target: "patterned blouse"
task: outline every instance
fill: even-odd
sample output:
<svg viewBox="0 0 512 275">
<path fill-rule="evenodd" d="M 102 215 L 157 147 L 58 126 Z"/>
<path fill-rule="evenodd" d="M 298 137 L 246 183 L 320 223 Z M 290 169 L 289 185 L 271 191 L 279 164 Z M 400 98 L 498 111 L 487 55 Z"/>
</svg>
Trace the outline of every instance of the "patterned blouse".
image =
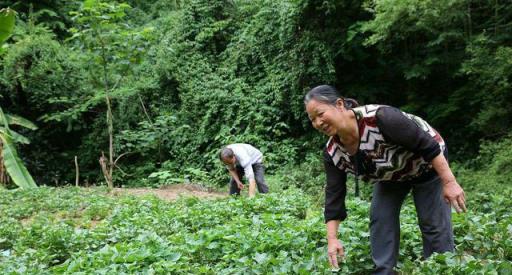
<svg viewBox="0 0 512 275">
<path fill-rule="evenodd" d="M 346 193 L 346 172 L 351 173 L 366 181 L 403 182 L 420 178 L 433 170 L 431 160 L 445 150 L 445 144 L 440 134 L 425 121 L 419 117 L 403 112 L 393 107 L 381 105 L 365 105 L 352 109 L 356 117 L 359 133 L 359 145 L 356 155 L 350 155 L 344 147 L 337 136 L 331 137 L 327 143 L 324 155 L 324 163 L 327 177 L 325 210 L 324 214 L 326 221 L 334 219 L 342 220 L 346 218 L 346 212 L 344 200 Z"/>
</svg>

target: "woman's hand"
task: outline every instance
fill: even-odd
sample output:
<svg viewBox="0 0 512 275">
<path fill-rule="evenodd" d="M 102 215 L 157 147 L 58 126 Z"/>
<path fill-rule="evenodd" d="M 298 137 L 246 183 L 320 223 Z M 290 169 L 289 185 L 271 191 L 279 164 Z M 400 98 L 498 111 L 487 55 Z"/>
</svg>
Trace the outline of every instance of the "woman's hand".
<svg viewBox="0 0 512 275">
<path fill-rule="evenodd" d="M 340 258 L 344 258 L 344 248 L 341 242 L 337 239 L 328 239 L 328 256 L 331 267 L 335 268 L 339 268 L 338 263 L 338 259 L 337 257 L 339 254 Z"/>
<path fill-rule="evenodd" d="M 463 190 L 456 180 L 443 154 L 441 153 L 432 160 L 432 165 L 441 179 L 443 186 L 443 196 L 446 202 L 455 208 L 458 213 L 467 211 L 465 204 L 465 195 Z"/>
<path fill-rule="evenodd" d="M 463 190 L 458 183 L 454 180 L 446 183 L 443 183 L 443 194 L 445 201 L 455 208 L 456 212 L 458 213 L 467 211 L 465 204 L 465 195 Z"/>
</svg>

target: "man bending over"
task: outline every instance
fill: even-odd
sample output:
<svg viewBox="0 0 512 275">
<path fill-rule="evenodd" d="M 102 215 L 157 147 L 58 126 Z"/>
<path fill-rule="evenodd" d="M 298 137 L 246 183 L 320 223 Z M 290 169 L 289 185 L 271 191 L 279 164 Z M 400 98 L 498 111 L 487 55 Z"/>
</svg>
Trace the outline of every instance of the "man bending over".
<svg viewBox="0 0 512 275">
<path fill-rule="evenodd" d="M 240 195 L 240 190 L 244 188 L 244 185 L 241 180 L 245 175 L 249 182 L 249 197 L 254 197 L 256 186 L 260 193 L 268 193 L 268 187 L 265 182 L 264 175 L 263 156 L 261 152 L 251 145 L 247 144 L 238 143 L 229 145 L 221 149 L 219 156 L 221 161 L 225 164 L 231 176 L 230 185 L 230 195 Z"/>
</svg>

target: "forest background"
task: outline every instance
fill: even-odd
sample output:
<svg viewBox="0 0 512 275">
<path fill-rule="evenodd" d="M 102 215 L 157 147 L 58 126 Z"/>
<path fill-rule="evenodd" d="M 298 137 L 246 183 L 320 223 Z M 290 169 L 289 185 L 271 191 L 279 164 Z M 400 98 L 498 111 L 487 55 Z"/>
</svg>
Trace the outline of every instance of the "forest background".
<svg viewBox="0 0 512 275">
<path fill-rule="evenodd" d="M 62 0 L 18 1 L 0 0 L 0 8 L 9 7 L 17 11 L 15 31 L 0 52 L 0 105 L 4 112 L 21 116 L 35 123 L 38 130 L 16 129 L 31 141 L 28 145 L 18 146 L 19 153 L 38 184 L 57 186 L 75 183 L 75 155 L 80 166 L 80 183 L 99 184 L 104 180 L 98 161 L 103 152 L 109 153 L 109 104 L 112 112 L 113 159 L 117 159 L 113 180 L 115 186 L 154 186 L 175 182 L 193 182 L 211 186 L 223 186 L 228 181 L 216 154 L 223 145 L 236 142 L 250 143 L 261 149 L 265 155 L 268 172 L 282 178 L 282 186 L 295 185 L 305 190 L 318 190 L 323 184 L 321 153 L 326 138 L 312 128 L 305 113 L 302 98 L 309 89 L 320 84 L 334 84 L 345 96 L 357 99 L 362 104 L 386 104 L 423 117 L 439 130 L 446 140 L 456 171 L 494 171 L 494 183 L 510 179 L 512 156 L 512 110 L 509 106 L 512 101 L 512 5 L 506 0 L 480 1 L 461 0 L 341 1 L 294 0 L 285 1 L 245 0 L 188 0 L 66 1 Z"/>
</svg>

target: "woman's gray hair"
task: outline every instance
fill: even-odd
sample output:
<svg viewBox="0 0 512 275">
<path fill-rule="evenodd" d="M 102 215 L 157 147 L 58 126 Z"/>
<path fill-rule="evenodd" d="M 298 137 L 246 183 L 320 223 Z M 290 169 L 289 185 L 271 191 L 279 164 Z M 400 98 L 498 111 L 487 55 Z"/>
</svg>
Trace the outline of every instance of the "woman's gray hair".
<svg viewBox="0 0 512 275">
<path fill-rule="evenodd" d="M 304 104 L 307 105 L 311 100 L 315 100 L 319 102 L 335 106 L 338 99 L 342 99 L 346 108 L 353 108 L 359 106 L 358 102 L 356 100 L 349 98 L 345 98 L 339 94 L 339 93 L 333 86 L 327 85 L 321 85 L 313 88 L 305 95 L 304 100 Z"/>
</svg>

